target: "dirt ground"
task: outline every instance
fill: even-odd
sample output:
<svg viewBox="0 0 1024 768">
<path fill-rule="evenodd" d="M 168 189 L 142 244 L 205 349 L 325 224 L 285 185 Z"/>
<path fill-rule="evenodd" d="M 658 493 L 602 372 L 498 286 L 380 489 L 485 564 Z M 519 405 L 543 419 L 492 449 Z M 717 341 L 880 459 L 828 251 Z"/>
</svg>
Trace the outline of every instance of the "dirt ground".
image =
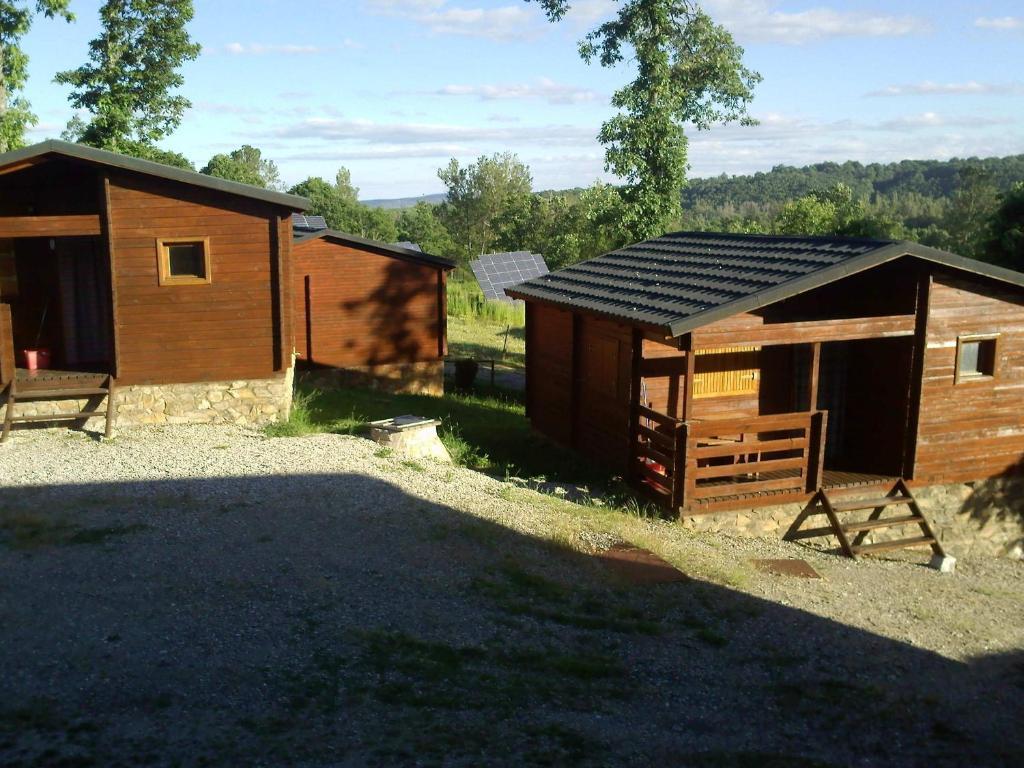
<svg viewBox="0 0 1024 768">
<path fill-rule="evenodd" d="M 61 431 L 21 433 L 0 454 L 0 760 L 4 766 L 382 765 L 791 766 L 1018 766 L 1024 763 L 1024 564 L 1009 561 L 963 559 L 952 577 L 926 568 L 927 551 L 853 563 L 825 550 L 773 541 L 692 534 L 675 525 L 598 507 L 573 505 L 462 469 L 394 458 L 363 439 L 333 435 L 280 439 L 233 428 L 179 427 L 129 430 L 109 444 Z M 623 541 L 652 549 L 687 575 L 677 583 L 639 585 L 625 580 L 598 555 Z M 759 558 L 805 559 L 823 578 L 797 579 L 758 571 L 750 561 Z"/>
</svg>

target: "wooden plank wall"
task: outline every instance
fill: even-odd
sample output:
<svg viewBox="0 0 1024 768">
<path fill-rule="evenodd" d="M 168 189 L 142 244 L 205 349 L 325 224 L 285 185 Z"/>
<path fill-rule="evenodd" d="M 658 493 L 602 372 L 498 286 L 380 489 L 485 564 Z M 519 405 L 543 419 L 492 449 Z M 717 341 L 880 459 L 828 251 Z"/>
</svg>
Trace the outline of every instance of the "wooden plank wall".
<svg viewBox="0 0 1024 768">
<path fill-rule="evenodd" d="M 277 225 L 281 210 L 274 206 L 159 179 L 119 173 L 110 177 L 111 237 L 115 254 L 120 356 L 119 383 L 128 384 L 215 381 L 271 377 L 281 370 L 280 345 L 291 346 L 290 330 L 275 325 L 275 303 L 282 300 L 271 289 L 280 258 L 274 249 L 272 227 Z M 210 239 L 212 283 L 205 285 L 162 286 L 158 285 L 156 241 L 160 237 L 193 237 Z M 291 232 L 282 242 L 285 260 L 290 259 Z"/>
<path fill-rule="evenodd" d="M 923 483 L 948 483 L 982 479 L 1024 468 L 1024 292 L 978 279 L 937 275 L 931 289 L 914 482 Z M 993 379 L 954 384 L 957 336 L 962 334 L 1000 333 L 998 371 Z"/>
<path fill-rule="evenodd" d="M 293 293 L 295 297 L 293 315 L 297 350 L 301 359 L 307 358 L 305 283 L 309 277 L 312 345 L 313 364 L 337 367 L 352 367 L 438 360 L 443 355 L 445 318 L 441 317 L 442 304 L 438 301 L 439 269 L 318 238 L 294 245 Z"/>
<path fill-rule="evenodd" d="M 563 445 L 573 446 L 573 350 L 574 320 L 571 312 L 533 302 L 526 302 L 528 336 L 526 342 L 529 358 L 527 405 L 530 420 L 535 429 Z"/>
<path fill-rule="evenodd" d="M 577 361 L 574 446 L 585 455 L 602 465 L 611 469 L 625 471 L 630 461 L 629 438 L 630 397 L 632 350 L 632 327 L 587 315 L 578 315 L 574 343 L 576 349 Z"/>
<path fill-rule="evenodd" d="M 645 337 L 641 372 L 646 406 L 662 413 L 681 419 L 684 398 L 686 366 L 686 353 L 668 344 Z M 692 408 L 692 419 L 757 416 L 761 411 L 758 391 L 732 395 L 710 396 L 695 398 Z"/>
</svg>

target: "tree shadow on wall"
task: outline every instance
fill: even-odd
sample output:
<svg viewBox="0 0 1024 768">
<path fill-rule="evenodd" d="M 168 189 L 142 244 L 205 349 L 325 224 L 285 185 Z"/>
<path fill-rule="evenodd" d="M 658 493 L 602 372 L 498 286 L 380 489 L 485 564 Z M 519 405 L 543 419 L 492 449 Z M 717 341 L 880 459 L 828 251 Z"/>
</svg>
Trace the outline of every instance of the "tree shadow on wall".
<svg viewBox="0 0 1024 768">
<path fill-rule="evenodd" d="M 973 483 L 973 490 L 960 509 L 960 514 L 968 516 L 980 530 L 991 522 L 1016 524 L 1018 529 L 1017 539 L 1007 543 L 1007 552 L 1024 548 L 1024 455 L 1000 477 L 990 480 Z"/>
<path fill-rule="evenodd" d="M 1017 765 L 1024 752 L 1024 654 L 1018 652 L 961 663 L 901 642 L 702 580 L 638 587 L 622 583 L 597 558 L 407 492 L 392 482 L 356 472 L 203 478 L 108 484 L 72 484 L 5 490 L 0 529 L 0 639 L 0 762 L 6 765 L 235 764 L 292 765 L 651 765 L 678 766 Z M 376 459 L 380 472 L 423 472 L 393 460 Z"/>
<path fill-rule="evenodd" d="M 438 310 L 436 270 L 415 265 L 396 259 L 387 259 L 388 264 L 383 277 L 376 286 L 368 286 L 365 298 L 341 302 L 340 307 L 345 314 L 360 317 L 364 325 L 363 338 L 351 337 L 344 341 L 345 350 L 357 352 L 358 357 L 368 366 L 403 365 L 404 369 L 395 372 L 402 387 L 410 391 L 429 391 L 431 386 L 437 386 L 436 372 L 421 370 L 408 364 L 436 362 L 441 358 L 438 340 L 440 332 Z"/>
</svg>

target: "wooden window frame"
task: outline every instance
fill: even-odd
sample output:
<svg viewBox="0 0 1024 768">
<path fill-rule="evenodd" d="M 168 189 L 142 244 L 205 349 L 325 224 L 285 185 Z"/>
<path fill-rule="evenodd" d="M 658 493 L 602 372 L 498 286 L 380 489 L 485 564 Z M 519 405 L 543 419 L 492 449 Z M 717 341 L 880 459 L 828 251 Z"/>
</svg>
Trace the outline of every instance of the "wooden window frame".
<svg viewBox="0 0 1024 768">
<path fill-rule="evenodd" d="M 958 336 L 957 340 L 954 373 L 954 381 L 955 385 L 992 381 L 998 376 L 1001 333 L 991 333 L 989 334 L 967 334 Z M 961 371 L 961 357 L 963 345 L 967 343 L 975 343 L 988 342 L 993 342 L 992 359 L 992 374 L 983 374 L 963 375 Z"/>
<path fill-rule="evenodd" d="M 210 237 L 172 237 L 170 238 L 156 238 L 156 245 L 158 264 L 158 278 L 160 286 L 201 285 L 207 285 L 212 283 Z M 201 278 L 192 275 L 180 276 L 174 276 L 170 274 L 169 252 L 168 245 L 182 244 L 189 243 L 202 244 L 205 277 Z"/>
</svg>

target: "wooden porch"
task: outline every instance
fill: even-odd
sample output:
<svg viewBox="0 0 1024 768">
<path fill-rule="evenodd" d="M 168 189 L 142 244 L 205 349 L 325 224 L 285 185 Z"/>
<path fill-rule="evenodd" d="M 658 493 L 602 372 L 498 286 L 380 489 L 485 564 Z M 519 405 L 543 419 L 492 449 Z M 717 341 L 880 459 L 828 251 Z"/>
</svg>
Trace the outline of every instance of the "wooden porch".
<svg viewBox="0 0 1024 768">
<path fill-rule="evenodd" d="M 5 406 L 0 442 L 7 442 L 14 423 L 50 423 L 62 421 L 84 422 L 93 417 L 105 418 L 105 436 L 109 438 L 113 432 L 115 414 L 114 401 L 115 377 L 110 370 L 77 371 L 45 369 L 31 370 L 15 367 L 15 356 L 10 309 L 6 304 L 0 304 L 0 404 Z M 26 402 L 73 400 L 86 400 L 87 406 L 82 410 L 71 412 L 24 415 L 15 415 L 15 405 Z M 106 405 L 100 408 L 105 398 Z"/>
</svg>

